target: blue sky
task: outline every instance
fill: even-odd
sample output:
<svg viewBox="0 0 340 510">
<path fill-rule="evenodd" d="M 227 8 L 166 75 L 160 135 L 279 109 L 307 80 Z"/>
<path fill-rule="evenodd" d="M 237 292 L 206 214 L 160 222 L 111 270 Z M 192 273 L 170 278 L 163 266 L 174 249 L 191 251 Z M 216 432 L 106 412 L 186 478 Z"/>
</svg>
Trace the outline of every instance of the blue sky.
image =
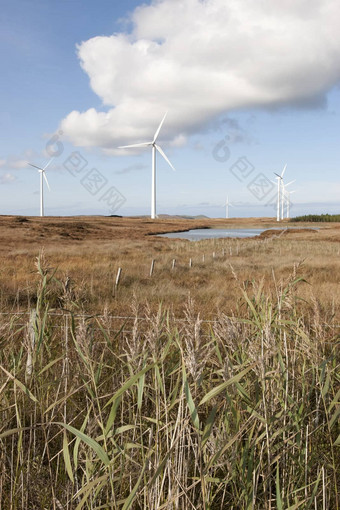
<svg viewBox="0 0 340 510">
<path fill-rule="evenodd" d="M 286 181 L 296 180 L 291 186 L 292 215 L 306 213 L 339 212 L 340 39 L 337 23 L 340 14 L 338 3 L 331 0 L 286 2 L 263 0 L 261 9 L 248 0 L 231 1 L 219 0 L 166 0 L 142 2 L 133 0 L 123 2 L 78 0 L 58 1 L 16 0 L 0 2 L 0 57 L 2 76 L 0 83 L 0 214 L 39 215 L 39 175 L 27 162 L 42 166 L 54 155 L 47 172 L 51 190 L 45 194 L 45 215 L 110 214 L 134 215 L 150 213 L 151 157 L 149 149 L 122 151 L 117 146 L 151 140 L 164 113 L 168 112 L 158 141 L 177 170 L 175 174 L 160 156 L 157 160 L 157 213 L 203 215 L 223 217 L 226 197 L 235 205 L 230 211 L 231 216 L 274 216 L 276 195 L 273 172 L 280 172 L 287 162 Z"/>
</svg>

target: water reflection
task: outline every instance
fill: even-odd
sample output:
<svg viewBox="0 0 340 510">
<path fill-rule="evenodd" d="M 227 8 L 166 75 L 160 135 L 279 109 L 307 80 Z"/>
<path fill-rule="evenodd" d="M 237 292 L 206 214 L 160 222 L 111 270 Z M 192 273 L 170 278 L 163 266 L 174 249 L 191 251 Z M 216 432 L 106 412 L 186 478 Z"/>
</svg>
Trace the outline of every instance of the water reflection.
<svg viewBox="0 0 340 510">
<path fill-rule="evenodd" d="M 159 235 L 163 237 L 187 239 L 187 240 L 194 241 L 217 238 L 240 238 L 253 237 L 258 235 L 262 233 L 265 229 L 247 228 L 249 229 L 195 229 L 183 232 L 160 234 Z"/>
</svg>

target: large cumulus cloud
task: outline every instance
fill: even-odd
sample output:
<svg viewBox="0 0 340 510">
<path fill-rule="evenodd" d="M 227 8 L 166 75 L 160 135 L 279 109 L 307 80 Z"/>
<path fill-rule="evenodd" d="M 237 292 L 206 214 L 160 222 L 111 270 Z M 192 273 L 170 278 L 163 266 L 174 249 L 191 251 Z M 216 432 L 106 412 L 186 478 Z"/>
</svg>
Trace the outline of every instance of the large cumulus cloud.
<svg viewBox="0 0 340 510">
<path fill-rule="evenodd" d="M 314 105 L 321 103 L 330 89 L 340 81 L 340 2 L 336 0 L 232 0 L 154 0 L 151 4 L 138 7 L 131 15 L 132 28 L 130 32 L 92 38 L 80 44 L 77 49 L 81 65 L 89 77 L 91 88 L 103 101 L 103 112 L 90 107 L 86 112 L 72 111 L 61 123 L 61 128 L 76 146 L 100 146 L 109 150 L 120 144 L 149 139 L 165 111 L 170 111 L 161 136 L 174 144 L 184 144 L 188 134 L 204 128 L 220 115 L 239 108 Z"/>
</svg>

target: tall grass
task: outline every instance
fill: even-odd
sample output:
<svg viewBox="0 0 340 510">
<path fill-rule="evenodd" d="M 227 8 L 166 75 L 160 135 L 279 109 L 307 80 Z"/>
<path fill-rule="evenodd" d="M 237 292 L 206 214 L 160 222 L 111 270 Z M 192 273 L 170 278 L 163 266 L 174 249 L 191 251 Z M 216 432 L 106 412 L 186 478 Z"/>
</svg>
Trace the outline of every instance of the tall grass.
<svg viewBox="0 0 340 510">
<path fill-rule="evenodd" d="M 209 323 L 202 320 L 192 300 L 188 300 L 181 321 L 161 306 L 157 311 L 145 309 L 141 318 L 139 302 L 132 303 L 134 320 L 118 327 L 109 313 L 102 316 L 79 316 L 66 310 L 71 298 L 64 294 L 64 315 L 54 315 L 50 301 L 57 287 L 65 294 L 65 289 L 40 259 L 38 266 L 40 278 L 35 311 L 28 322 L 19 313 L 10 320 L 1 318 L 0 383 L 0 507 L 6 509 L 182 509 L 229 509 L 248 510 L 339 509 L 338 487 L 339 479 L 339 339 L 336 329 L 322 325 L 321 317 L 307 323 L 297 309 L 300 279 L 294 276 L 273 295 L 267 295 L 261 284 L 249 283 L 241 286 L 242 297 L 237 316 L 231 317 L 220 313 L 217 321 Z"/>
</svg>

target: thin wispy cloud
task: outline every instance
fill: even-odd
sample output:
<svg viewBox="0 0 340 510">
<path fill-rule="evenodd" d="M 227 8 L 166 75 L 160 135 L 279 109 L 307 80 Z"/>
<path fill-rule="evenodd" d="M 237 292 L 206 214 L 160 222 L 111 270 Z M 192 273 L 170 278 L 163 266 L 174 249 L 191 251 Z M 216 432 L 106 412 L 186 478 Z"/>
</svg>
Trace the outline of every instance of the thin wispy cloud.
<svg viewBox="0 0 340 510">
<path fill-rule="evenodd" d="M 224 117 L 218 121 L 219 130 L 223 132 L 228 132 L 228 144 L 235 144 L 239 143 L 248 144 L 254 143 L 255 141 L 254 137 L 246 130 L 240 125 L 239 121 L 233 118 L 229 117 Z"/>
<path fill-rule="evenodd" d="M 8 184 L 13 182 L 17 179 L 16 178 L 13 174 L 7 172 L 6 174 L 0 175 L 0 183 L 1 185 L 6 184 Z"/>
<path fill-rule="evenodd" d="M 28 163 L 27 160 L 21 159 L 11 160 L 11 159 L 7 161 L 6 166 L 6 167 L 14 170 L 26 168 L 28 167 Z"/>
<path fill-rule="evenodd" d="M 136 165 L 131 165 L 115 172 L 114 173 L 119 175 L 120 174 L 126 174 L 137 171 L 143 170 L 149 167 L 145 166 L 147 165 L 139 164 L 134 164 Z"/>
<path fill-rule="evenodd" d="M 9 170 L 18 170 L 22 169 L 29 168 L 28 162 L 33 162 L 37 158 L 41 156 L 31 149 L 27 149 L 18 155 L 10 155 L 5 159 L 0 160 L 0 167 L 5 168 Z"/>
<path fill-rule="evenodd" d="M 340 80 L 340 34 L 338 23 L 340 16 L 340 3 L 332 0 L 306 0 L 284 2 L 277 0 L 227 2 L 223 0 L 161 0 L 136 7 L 130 18 L 132 30 L 108 36 L 97 36 L 81 43 L 77 48 L 80 64 L 90 79 L 90 86 L 108 109 L 102 112 L 90 107 L 86 112 L 72 111 L 61 121 L 61 128 L 75 146 L 96 146 L 109 150 L 125 142 L 149 140 L 165 110 L 170 111 L 162 134 L 163 139 L 175 145 L 184 144 L 190 134 L 203 130 L 221 116 L 236 109 L 251 107 L 270 109 L 286 106 L 315 108 L 326 104 L 326 95 Z"/>
</svg>

